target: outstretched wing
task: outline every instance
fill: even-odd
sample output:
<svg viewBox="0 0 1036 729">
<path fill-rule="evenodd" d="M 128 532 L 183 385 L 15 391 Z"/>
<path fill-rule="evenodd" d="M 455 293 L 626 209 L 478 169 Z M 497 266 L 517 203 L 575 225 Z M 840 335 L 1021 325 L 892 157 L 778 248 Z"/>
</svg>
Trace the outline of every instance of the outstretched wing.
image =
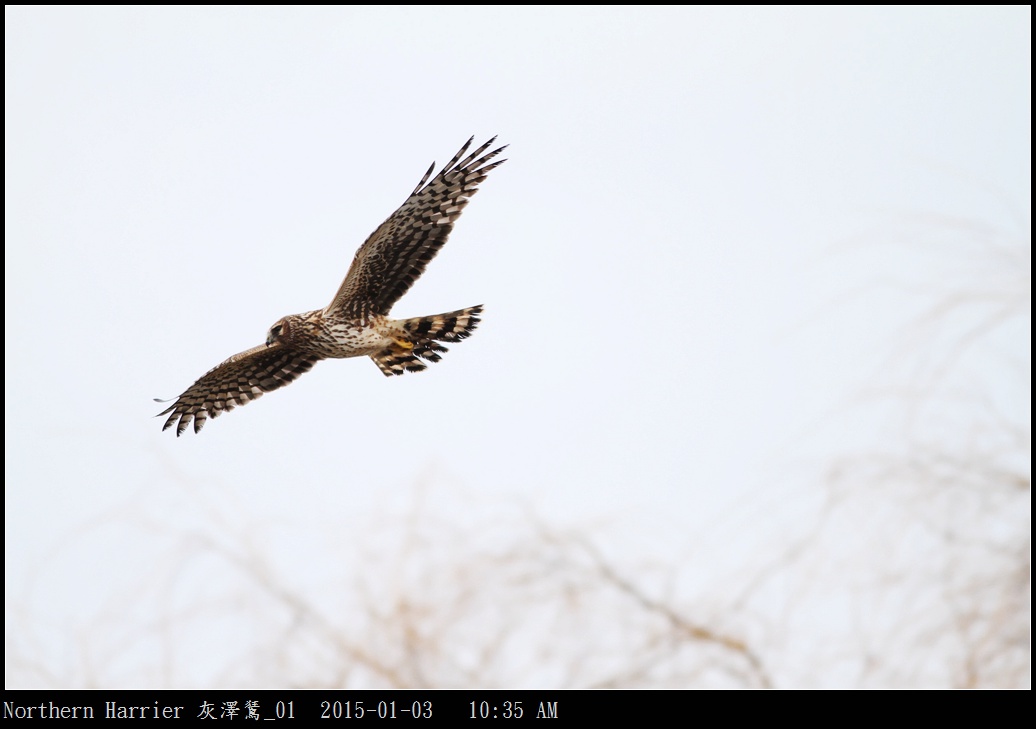
<svg viewBox="0 0 1036 729">
<path fill-rule="evenodd" d="M 200 432 L 208 417 L 217 417 L 239 405 L 244 405 L 295 380 L 300 375 L 310 370 L 320 358 L 314 355 L 301 352 L 293 347 L 275 343 L 269 346 L 264 344 L 233 356 L 201 377 L 168 408 L 158 416 L 170 414 L 162 429 L 168 429 L 175 423 L 178 438 L 194 420 L 194 433 Z"/>
<path fill-rule="evenodd" d="M 473 141 L 473 136 L 437 175 L 428 182 L 435 167 L 434 162 L 411 195 L 396 212 L 377 228 L 358 250 L 351 267 L 335 297 L 323 313 L 364 320 L 373 315 L 387 315 L 393 305 L 411 286 L 446 241 L 454 223 L 489 172 L 506 160 L 490 163 L 506 146 L 482 155 L 496 139 L 491 139 L 462 160 L 463 156 Z"/>
</svg>

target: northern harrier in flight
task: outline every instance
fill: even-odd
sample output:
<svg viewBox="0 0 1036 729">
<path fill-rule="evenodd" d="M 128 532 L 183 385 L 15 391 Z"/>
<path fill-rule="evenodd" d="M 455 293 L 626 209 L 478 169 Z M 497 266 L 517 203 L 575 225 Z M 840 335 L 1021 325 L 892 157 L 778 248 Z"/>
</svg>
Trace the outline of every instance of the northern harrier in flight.
<svg viewBox="0 0 1036 729">
<path fill-rule="evenodd" d="M 213 418 L 292 382 L 321 359 L 369 356 L 386 376 L 424 370 L 427 362 L 438 362 L 447 348 L 441 342 L 456 342 L 469 336 L 480 322 L 481 305 L 443 314 L 400 320 L 387 318 L 392 307 L 407 291 L 446 241 L 458 217 L 489 172 L 506 160 L 491 162 L 505 147 L 486 153 L 495 137 L 464 158 L 473 138 L 433 178 L 434 162 L 403 205 L 372 233 L 358 250 L 345 279 L 329 305 L 323 309 L 283 317 L 270 328 L 265 343 L 235 355 L 201 377 L 160 415 L 169 414 L 162 430 L 175 426 L 178 437 L 193 423 L 194 431 L 199 433 L 209 416 Z"/>
</svg>

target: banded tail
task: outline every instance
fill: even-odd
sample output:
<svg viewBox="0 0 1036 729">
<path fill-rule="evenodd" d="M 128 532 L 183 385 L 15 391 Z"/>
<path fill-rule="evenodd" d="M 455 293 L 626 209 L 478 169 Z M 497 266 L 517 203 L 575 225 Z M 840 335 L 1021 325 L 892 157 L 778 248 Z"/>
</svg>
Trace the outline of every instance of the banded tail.
<svg viewBox="0 0 1036 729">
<path fill-rule="evenodd" d="M 430 363 L 438 362 L 447 348 L 439 342 L 457 342 L 468 337 L 477 327 L 483 307 L 480 305 L 448 313 L 410 319 L 401 321 L 403 335 L 396 343 L 370 356 L 386 376 L 401 375 L 407 372 L 419 372 L 427 368 L 425 360 Z"/>
</svg>

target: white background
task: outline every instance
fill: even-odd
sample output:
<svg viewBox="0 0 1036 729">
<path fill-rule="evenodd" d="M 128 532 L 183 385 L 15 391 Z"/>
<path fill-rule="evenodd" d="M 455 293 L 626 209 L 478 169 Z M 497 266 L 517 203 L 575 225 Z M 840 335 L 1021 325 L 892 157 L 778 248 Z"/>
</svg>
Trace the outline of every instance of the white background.
<svg viewBox="0 0 1036 729">
<path fill-rule="evenodd" d="M 1028 8 L 819 9 L 461 8 L 156 9 L 8 7 L 5 12 L 5 568 L 8 687 L 133 688 L 335 684 L 336 678 L 262 674 L 242 664 L 263 637 L 236 622 L 256 593 L 224 557 L 243 553 L 295 597 L 340 617 L 357 582 L 407 596 L 408 584 L 378 559 L 403 537 L 406 512 L 431 524 L 430 549 L 461 540 L 458 555 L 492 547 L 511 519 L 583 538 L 632 579 L 648 564 L 666 579 L 666 596 L 691 614 L 731 598 L 731 574 L 765 576 L 773 556 L 823 524 L 831 471 L 846 456 L 894 450 L 913 437 L 969 440 L 990 411 L 1027 433 L 1011 461 L 1028 474 L 1031 141 L 1030 12 Z M 440 254 L 392 314 L 404 318 L 485 304 L 480 330 L 425 372 L 388 380 L 366 359 L 323 362 L 293 385 L 177 438 L 152 416 L 215 363 L 261 342 L 279 316 L 325 306 L 365 237 L 403 201 L 433 159 L 442 165 L 471 134 L 510 145 Z M 771 585 L 743 636 L 777 625 L 799 637 L 761 641 L 777 686 L 861 685 L 863 657 L 843 671 L 818 670 L 808 646 L 861 620 L 847 592 L 790 600 L 787 586 Z M 844 569 L 869 569 L 882 517 L 865 506 L 811 549 L 850 545 Z M 503 651 L 493 659 L 500 685 L 593 686 Z M 886 395 L 925 398 L 932 388 L 956 404 L 934 414 Z M 975 291 L 979 308 L 939 312 L 940 301 Z M 952 685 L 937 669 L 917 684 Z M 393 684 L 345 677 L 344 685 Z"/>
</svg>

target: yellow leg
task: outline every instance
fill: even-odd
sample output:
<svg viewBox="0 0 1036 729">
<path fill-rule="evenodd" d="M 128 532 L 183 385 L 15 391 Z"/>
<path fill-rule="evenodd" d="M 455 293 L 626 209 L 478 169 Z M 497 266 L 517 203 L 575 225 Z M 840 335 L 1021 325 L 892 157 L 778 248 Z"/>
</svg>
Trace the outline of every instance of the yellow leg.
<svg viewBox="0 0 1036 729">
<path fill-rule="evenodd" d="M 408 340 L 400 338 L 397 338 L 393 340 L 400 348 L 408 351 L 414 349 L 414 344 Z"/>
</svg>

